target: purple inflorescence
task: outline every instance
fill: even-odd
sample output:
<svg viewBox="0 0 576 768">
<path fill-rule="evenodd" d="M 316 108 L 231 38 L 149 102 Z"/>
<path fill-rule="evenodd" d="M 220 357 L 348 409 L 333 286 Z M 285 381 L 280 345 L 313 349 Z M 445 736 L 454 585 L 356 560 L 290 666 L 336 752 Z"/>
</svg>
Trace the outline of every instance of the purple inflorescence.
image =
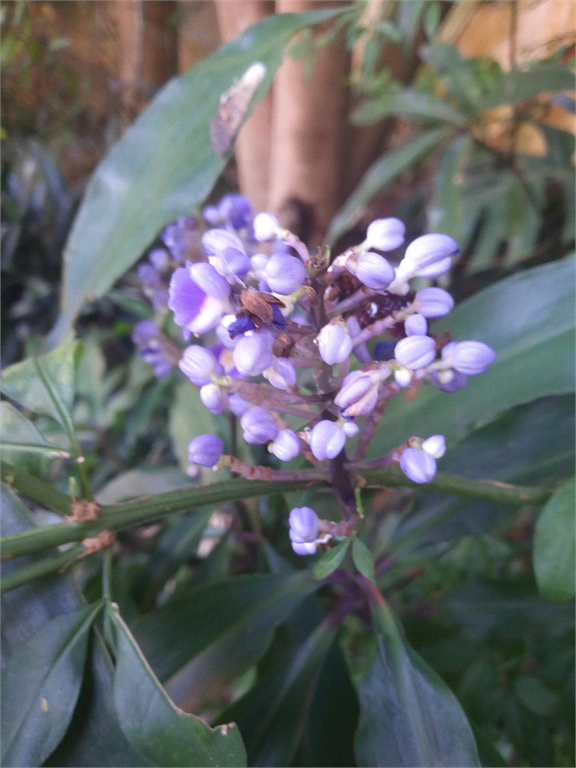
<svg viewBox="0 0 576 768">
<path fill-rule="evenodd" d="M 157 375 L 165 375 L 176 365 L 200 391 L 201 403 L 216 416 L 228 413 L 239 419 L 243 440 L 251 446 L 266 446 L 269 462 L 289 462 L 302 452 L 315 463 L 337 460 L 346 468 L 346 442 L 356 436 L 364 451 L 375 420 L 381 418 L 387 401 L 405 388 L 424 382 L 446 393 L 456 392 L 495 362 L 495 352 L 483 342 L 450 340 L 449 334 L 433 335 L 428 328 L 451 311 L 455 303 L 447 291 L 433 284 L 414 290 L 413 278 L 432 280 L 446 273 L 458 254 L 458 245 L 448 234 L 427 233 L 410 242 L 395 268 L 383 255 L 404 245 L 405 225 L 394 217 L 377 219 L 368 226 L 365 241 L 328 261 L 321 251 L 316 256 L 270 212 L 255 214 L 249 201 L 241 195 L 229 192 L 217 205 L 207 206 L 202 214 L 209 227 L 202 227 L 194 217 L 184 217 L 167 226 L 160 236 L 165 247 L 153 249 L 137 268 L 143 291 L 156 311 L 154 320 L 141 321 L 134 328 L 133 339 L 144 359 L 153 366 Z M 446 444 L 441 434 L 425 439 L 407 436 L 406 442 L 382 459 L 383 464 L 398 461 L 404 474 L 415 483 L 430 483 Z M 312 554 L 328 539 L 319 537 L 318 516 L 309 507 L 300 507 L 290 513 L 290 539 L 297 554 Z M 218 463 L 224 444 L 215 435 L 201 435 L 190 444 L 190 462 L 210 467 Z M 168 308 L 188 343 L 178 359 L 177 343 L 161 333 Z"/>
</svg>

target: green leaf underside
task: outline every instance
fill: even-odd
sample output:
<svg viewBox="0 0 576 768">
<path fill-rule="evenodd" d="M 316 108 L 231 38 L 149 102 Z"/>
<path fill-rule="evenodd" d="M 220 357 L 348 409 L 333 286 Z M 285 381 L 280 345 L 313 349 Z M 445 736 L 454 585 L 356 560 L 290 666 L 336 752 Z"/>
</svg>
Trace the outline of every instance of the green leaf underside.
<svg viewBox="0 0 576 768">
<path fill-rule="evenodd" d="M 387 607 L 373 606 L 372 613 L 378 644 L 372 666 L 359 687 L 360 717 L 355 740 L 356 757 L 359 766 L 476 766 L 480 764 L 471 728 L 457 700 L 443 681 L 402 639 L 394 618 Z"/>
<path fill-rule="evenodd" d="M 64 344 L 39 358 L 42 369 L 53 390 L 52 396 L 39 376 L 34 359 L 30 358 L 9 367 L 3 371 L 0 381 L 0 389 L 4 394 L 35 413 L 47 415 L 64 424 L 61 412 L 54 400 L 54 394 L 58 399 L 60 405 L 67 411 L 71 410 L 75 389 L 75 367 L 80 347 L 80 342 Z"/>
<path fill-rule="evenodd" d="M 110 614 L 116 633 L 116 670 L 114 682 L 114 702 L 121 727 L 132 746 L 155 765 L 163 766 L 246 766 L 246 755 L 239 729 L 233 723 L 212 729 L 202 719 L 179 710 L 168 697 L 147 662 L 126 625 L 115 610 L 110 609 Z"/>
<path fill-rule="evenodd" d="M 557 490 L 544 507 L 536 524 L 534 542 L 534 570 L 540 592 L 547 599 L 561 601 L 573 598 L 575 593 L 575 480 L 573 476 Z"/>
<path fill-rule="evenodd" d="M 55 345 L 65 336 L 84 302 L 89 298 L 101 296 L 141 255 L 165 225 L 180 216 L 189 215 L 204 201 L 226 164 L 227 159 L 215 155 L 209 136 L 209 124 L 217 112 L 220 98 L 255 61 L 266 65 L 266 75 L 255 95 L 254 104 L 265 95 L 282 60 L 284 47 L 299 29 L 323 21 L 341 13 L 348 8 L 319 9 L 299 14 L 280 14 L 270 15 L 206 58 L 190 71 L 169 81 L 99 165 L 91 179 L 65 248 L 61 314 L 50 338 Z"/>
<path fill-rule="evenodd" d="M 320 580 L 325 578 L 335 571 L 341 564 L 348 550 L 350 539 L 346 539 L 335 546 L 321 557 L 314 566 L 313 573 L 315 578 Z"/>
<path fill-rule="evenodd" d="M 415 139 L 407 142 L 397 149 L 387 154 L 372 164 L 363 177 L 355 190 L 331 221 L 326 238 L 327 244 L 332 244 L 354 224 L 364 207 L 371 201 L 375 194 L 383 188 L 407 168 L 418 161 L 447 135 L 447 128 L 433 128 Z"/>
<path fill-rule="evenodd" d="M 494 364 L 482 375 L 469 378 L 467 386 L 455 393 L 440 392 L 431 385 L 424 385 L 417 398 L 408 403 L 397 397 L 387 405 L 385 414 L 376 430 L 367 455 L 371 457 L 382 456 L 413 435 L 427 437 L 433 434 L 442 434 L 449 440 L 462 438 L 479 424 L 487 422 L 505 409 L 548 395 L 561 394 L 574 391 L 574 257 L 569 257 L 549 264 L 520 272 L 480 292 L 456 307 L 450 315 L 431 327 L 435 335 L 449 328 L 454 341 L 473 339 L 486 343 L 494 349 L 498 356 Z"/>
<path fill-rule="evenodd" d="M 82 681 L 89 629 L 101 605 L 97 604 L 53 619 L 15 650 L 3 674 L 2 699 L 2 763 L 7 766 L 40 766 L 56 747 L 65 733 L 72 716 Z"/>
<path fill-rule="evenodd" d="M 305 571 L 287 577 L 281 577 L 264 574 L 245 575 L 227 579 L 184 593 L 134 624 L 134 633 L 152 667 L 161 680 L 168 680 L 167 689 L 173 700 L 180 705 L 185 700 L 186 708 L 196 712 L 207 702 L 217 697 L 222 689 L 259 660 L 268 647 L 274 630 L 305 597 L 317 589 L 319 584 L 313 581 Z M 196 627 L 192 634 L 188 627 Z"/>
</svg>

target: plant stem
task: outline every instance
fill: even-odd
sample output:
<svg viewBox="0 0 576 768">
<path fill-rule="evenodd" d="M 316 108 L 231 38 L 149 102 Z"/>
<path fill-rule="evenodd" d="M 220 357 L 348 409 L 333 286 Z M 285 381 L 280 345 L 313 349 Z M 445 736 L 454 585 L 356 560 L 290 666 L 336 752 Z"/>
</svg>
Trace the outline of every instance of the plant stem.
<svg viewBox="0 0 576 768">
<path fill-rule="evenodd" d="M 101 507 L 101 516 L 97 520 L 80 523 L 60 523 L 7 536 L 2 539 L 2 554 L 7 557 L 20 555 L 93 536 L 105 528 L 114 531 L 171 513 L 219 502 L 296 490 L 313 485 L 329 486 L 328 481 L 319 479 L 316 470 L 310 470 L 310 476 L 299 480 L 274 481 L 234 479 L 204 486 L 197 486 L 107 506 Z M 473 480 L 443 473 L 438 473 L 426 488 L 454 495 L 512 505 L 532 504 L 537 505 L 545 503 L 554 491 L 550 488 L 515 486 L 493 481 Z M 2 469 L 2 478 L 17 490 L 64 515 L 70 512 L 70 497 L 24 471 L 15 469 L 5 463 Z M 388 486 L 421 487 L 408 480 L 396 464 L 378 469 L 356 473 L 370 486 Z M 350 503 L 354 504 L 353 487 Z"/>
<path fill-rule="evenodd" d="M 73 563 L 84 553 L 85 549 L 83 545 L 77 544 L 72 547 L 65 552 L 48 556 L 31 564 L 14 571 L 0 579 L 0 593 L 3 593 L 23 585 L 35 579 L 63 569 Z"/>
</svg>

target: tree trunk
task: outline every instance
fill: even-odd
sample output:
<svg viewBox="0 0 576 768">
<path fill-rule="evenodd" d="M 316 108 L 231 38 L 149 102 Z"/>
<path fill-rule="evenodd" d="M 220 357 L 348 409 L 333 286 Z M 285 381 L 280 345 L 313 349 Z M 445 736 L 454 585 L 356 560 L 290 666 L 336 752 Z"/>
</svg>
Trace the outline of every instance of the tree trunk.
<svg viewBox="0 0 576 768">
<path fill-rule="evenodd" d="M 267 205 L 270 174 L 270 150 L 273 95 L 271 90 L 256 106 L 252 114 L 242 128 L 235 145 L 235 150 L 240 190 L 251 200 L 257 212 L 265 210 Z M 223 42 L 230 41 L 246 28 L 256 23 L 266 16 L 274 12 L 274 0 L 216 0 L 216 7 L 220 31 Z"/>
<path fill-rule="evenodd" d="M 319 50 L 316 54 L 312 78 L 306 79 L 304 75 L 304 61 L 287 58 L 281 66 L 274 85 L 274 110 L 272 124 L 272 149 L 271 156 L 269 209 L 278 215 L 284 224 L 312 246 L 321 244 L 330 220 L 344 199 L 343 173 L 348 97 L 346 82 L 350 67 L 350 56 L 345 49 L 342 39 L 339 35 L 335 42 Z M 315 2 L 311 0 L 276 0 L 276 12 L 299 12 L 322 7 L 334 7 L 334 2 Z"/>
</svg>

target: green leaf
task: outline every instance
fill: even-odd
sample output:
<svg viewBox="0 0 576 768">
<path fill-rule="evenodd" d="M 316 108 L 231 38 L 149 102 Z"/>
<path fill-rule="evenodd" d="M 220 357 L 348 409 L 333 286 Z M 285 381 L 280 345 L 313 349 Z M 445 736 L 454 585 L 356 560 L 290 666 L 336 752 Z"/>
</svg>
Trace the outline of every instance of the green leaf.
<svg viewBox="0 0 576 768">
<path fill-rule="evenodd" d="M 561 486 L 545 505 L 536 524 L 534 542 L 534 570 L 540 592 L 546 599 L 561 601 L 574 597 L 575 591 L 575 520 L 574 515 L 575 505 L 575 478 L 573 477 Z"/>
<path fill-rule="evenodd" d="M 550 715 L 556 707 L 558 703 L 558 699 L 539 678 L 531 674 L 521 674 L 514 680 L 514 689 L 517 697 L 527 709 L 542 717 L 546 717 Z"/>
<path fill-rule="evenodd" d="M 492 89 L 490 93 L 481 100 L 481 108 L 486 109 L 493 108 L 503 104 L 514 104 L 537 96 L 542 93 L 549 92 L 553 94 L 562 91 L 574 89 L 574 75 L 568 67 L 560 64 L 535 64 L 527 69 L 512 69 L 504 75 L 496 88 Z"/>
<path fill-rule="evenodd" d="M 186 592 L 140 619 L 134 626 L 134 633 L 152 667 L 162 681 L 170 679 L 166 687 L 177 704 L 186 701 L 186 709 L 198 710 L 208 701 L 214 700 L 225 686 L 256 663 L 267 649 L 275 629 L 305 597 L 317 589 L 319 584 L 313 581 L 305 571 L 286 577 L 258 574 L 233 577 Z"/>
<path fill-rule="evenodd" d="M 314 577 L 320 580 L 324 579 L 336 570 L 341 564 L 348 550 L 350 539 L 348 538 L 341 542 L 325 553 L 315 564 L 313 570 Z"/>
<path fill-rule="evenodd" d="M 435 128 L 427 131 L 417 138 L 407 142 L 397 149 L 390 153 L 385 155 L 370 166 L 355 190 L 332 220 L 329 226 L 326 239 L 328 243 L 332 244 L 353 225 L 361 213 L 362 208 L 367 205 L 377 193 L 406 169 L 421 160 L 424 155 L 435 147 L 447 134 L 446 128 Z"/>
<path fill-rule="evenodd" d="M 321 22 L 341 13 L 348 8 L 317 9 L 299 14 L 274 14 L 242 32 L 236 39 L 220 48 L 188 72 L 170 81 L 158 94 L 97 168 L 90 181 L 65 248 L 61 309 L 61 315 L 51 335 L 52 342 L 58 343 L 66 334 L 82 305 L 88 298 L 101 296 L 136 261 L 165 225 L 180 216 L 187 215 L 203 202 L 228 161 L 214 154 L 209 135 L 209 123 L 217 113 L 220 98 L 253 63 L 262 62 L 266 67 L 266 76 L 256 93 L 254 102 L 265 95 L 282 60 L 284 47 L 295 33 L 303 27 Z"/>
<path fill-rule="evenodd" d="M 558 482 L 571 474 L 574 466 L 574 399 L 571 395 L 544 398 L 509 410 L 487 425 L 474 431 L 450 450 L 439 462 L 442 471 L 472 478 L 490 478 L 494 481 L 534 485 Z M 486 502 L 474 502 L 439 493 L 425 491 L 420 494 L 415 510 L 398 525 L 393 538 L 394 549 L 411 545 L 420 547 L 456 538 L 466 534 L 482 534 L 506 523 L 511 513 L 511 508 Z"/>
<path fill-rule="evenodd" d="M 407 89 L 396 93 L 386 94 L 384 97 L 362 103 L 354 112 L 352 116 L 353 123 L 361 125 L 370 124 L 390 115 L 399 115 L 427 121 L 431 120 L 445 122 L 458 127 L 466 126 L 466 118 L 446 102 L 429 93 Z"/>
<path fill-rule="evenodd" d="M 0 390 L 6 395 L 31 411 L 50 416 L 65 426 L 66 416 L 62 414 L 62 410 L 69 412 L 72 406 L 75 392 L 75 369 L 80 349 L 80 341 L 62 345 L 37 359 L 48 383 L 48 388 L 39 375 L 33 357 L 11 366 L 4 370 L 0 382 Z"/>
<path fill-rule="evenodd" d="M 264 766 L 289 766 L 300 739 L 317 682 L 319 671 L 335 636 L 336 629 L 328 625 L 326 620 L 314 631 L 302 645 L 292 659 L 274 698 L 261 719 L 255 725 L 255 731 L 251 736 L 251 741 L 259 745 L 253 751 L 252 764 Z"/>
<path fill-rule="evenodd" d="M 377 639 L 377 650 L 373 662 L 359 688 L 360 716 L 356 738 L 356 757 L 359 766 L 478 766 L 479 762 L 475 741 L 469 724 L 457 700 L 443 681 L 403 640 L 394 618 L 387 605 L 372 605 L 374 628 Z"/>
<path fill-rule="evenodd" d="M 240 732 L 234 723 L 212 729 L 202 719 L 179 710 L 168 697 L 143 655 L 128 628 L 115 610 L 110 608 L 109 615 L 116 631 L 116 671 L 114 681 L 114 698 L 116 711 L 123 731 L 132 746 L 156 766 L 246 766 L 246 755 Z"/>
<path fill-rule="evenodd" d="M 361 574 L 371 581 L 375 581 L 374 559 L 371 552 L 361 540 L 356 537 L 354 537 L 352 541 L 352 558 L 356 567 Z"/>
<path fill-rule="evenodd" d="M 143 766 L 142 758 L 131 748 L 120 729 L 112 704 L 112 664 L 100 636 L 96 631 L 90 650 L 90 662 L 85 670 L 77 705 L 64 738 L 45 764 L 57 766 L 108 766 L 112 768 L 123 766 Z M 49 575 L 38 581 L 24 585 L 2 596 L 2 662 L 4 666 L 14 649 L 57 616 L 79 610 L 84 605 L 70 576 Z M 33 517 L 21 503 L 14 492 L 2 484 L 1 489 L 2 527 L 4 533 L 11 534 L 26 531 L 36 525 Z M 34 557 L 22 557 L 2 563 L 3 576 L 28 563 L 34 563 Z"/>
<path fill-rule="evenodd" d="M 180 468 L 185 472 L 190 465 L 188 459 L 188 446 L 191 440 L 202 434 L 211 434 L 219 436 L 223 440 L 225 447 L 229 441 L 228 430 L 228 423 L 224 418 L 215 416 L 202 404 L 198 389 L 187 380 L 182 380 L 177 384 L 174 398 L 169 417 L 169 432 L 174 452 L 177 456 Z M 203 472 L 204 477 L 208 477 L 208 472 Z"/>
<path fill-rule="evenodd" d="M 38 457 L 54 458 L 59 457 L 66 457 L 70 455 L 68 451 L 47 441 L 32 422 L 10 403 L 3 400 L 0 404 L 0 420 L 5 438 L 0 444 L 3 459 L 38 474 L 42 472 L 42 463 L 38 461 Z"/>
<path fill-rule="evenodd" d="M 89 631 L 95 616 L 102 606 L 98 603 L 75 612 L 54 618 L 15 650 L 3 674 L 2 718 L 2 761 L 4 765 L 21 766 L 40 766 L 58 744 L 65 732 L 72 716 L 81 685 Z"/>
<path fill-rule="evenodd" d="M 489 344 L 498 355 L 495 363 L 482 375 L 470 378 L 466 387 L 454 393 L 442 393 L 431 385 L 425 386 L 416 398 L 409 403 L 396 398 L 388 404 L 385 415 L 377 427 L 368 452 L 369 457 L 382 456 L 413 435 L 427 437 L 433 434 L 443 434 L 448 441 L 462 438 L 480 424 L 485 423 L 507 408 L 548 395 L 574 392 L 574 257 L 564 259 L 518 273 L 487 288 L 460 304 L 449 316 L 433 326 L 434 335 L 450 328 L 453 340 L 474 339 Z"/>
</svg>

